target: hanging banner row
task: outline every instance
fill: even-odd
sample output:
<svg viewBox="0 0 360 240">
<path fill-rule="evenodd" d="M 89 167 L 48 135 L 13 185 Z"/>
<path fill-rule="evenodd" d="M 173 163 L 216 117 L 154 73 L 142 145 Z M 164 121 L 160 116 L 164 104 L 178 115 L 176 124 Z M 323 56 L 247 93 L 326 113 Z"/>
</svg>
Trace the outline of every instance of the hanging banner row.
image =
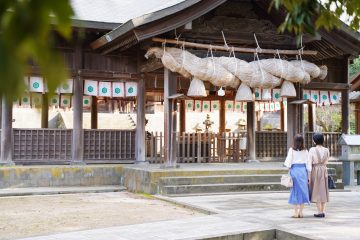
<svg viewBox="0 0 360 240">
<path fill-rule="evenodd" d="M 313 102 L 319 106 L 323 106 L 330 105 L 339 104 L 341 100 L 341 92 L 333 91 L 326 91 L 308 90 L 304 90 L 303 93 L 303 99 L 312 101 Z"/>
<path fill-rule="evenodd" d="M 41 107 L 43 98 L 41 93 L 32 93 L 30 94 L 25 94 L 19 99 L 14 99 L 13 104 L 16 107 L 20 106 L 23 107 Z M 49 107 L 55 107 L 70 108 L 72 107 L 73 97 L 74 96 L 66 94 L 62 94 L 60 95 L 56 95 L 52 96 L 49 100 Z M 91 100 L 92 102 L 91 96 L 83 96 L 83 107 L 90 107 L 91 105 Z"/>
<path fill-rule="evenodd" d="M 341 92 L 335 91 L 329 91 L 307 90 L 303 90 L 303 99 L 312 101 L 314 104 L 326 106 L 327 105 L 339 104 L 341 100 Z M 258 88 L 254 90 L 255 100 L 260 101 L 271 101 L 275 102 L 280 101 L 286 101 L 286 98 L 284 98 L 280 97 L 280 89 L 260 89 Z"/>
<path fill-rule="evenodd" d="M 213 101 L 191 100 L 186 100 L 185 102 L 187 111 L 190 112 L 214 112 L 219 110 L 220 106 L 220 102 L 217 100 Z M 281 109 L 281 102 L 255 102 L 255 111 L 261 111 L 270 112 L 277 111 Z M 247 103 L 243 102 L 231 101 L 225 101 L 225 107 L 226 111 L 235 112 L 246 112 L 247 108 Z M 283 100 L 283 105 L 286 106 L 287 102 Z"/>
<path fill-rule="evenodd" d="M 133 97 L 137 96 L 137 82 L 116 82 L 102 81 L 88 80 L 84 80 L 84 95 L 92 96 L 111 97 Z M 30 77 L 25 77 L 25 83 L 28 87 L 27 86 L 28 91 L 32 92 L 43 93 L 48 92 L 48 89 L 42 77 L 32 76 Z M 69 78 L 69 80 L 61 84 L 56 90 L 57 94 L 73 94 L 73 80 Z"/>
</svg>

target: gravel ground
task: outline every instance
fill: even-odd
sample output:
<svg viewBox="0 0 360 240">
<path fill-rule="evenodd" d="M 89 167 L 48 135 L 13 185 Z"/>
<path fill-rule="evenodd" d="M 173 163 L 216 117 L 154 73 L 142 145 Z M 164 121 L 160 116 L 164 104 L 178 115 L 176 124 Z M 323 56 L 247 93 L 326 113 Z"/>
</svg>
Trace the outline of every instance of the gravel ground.
<svg viewBox="0 0 360 240">
<path fill-rule="evenodd" d="M 151 196 L 139 195 L 126 192 L 113 192 L 111 193 L 73 194 L 55 195 L 48 195 L 13 197 L 0 197 L 0 239 L 12 239 L 56 233 L 125 225 L 142 223 L 165 220 L 178 219 L 202 215 L 203 214 L 152 198 Z"/>
</svg>

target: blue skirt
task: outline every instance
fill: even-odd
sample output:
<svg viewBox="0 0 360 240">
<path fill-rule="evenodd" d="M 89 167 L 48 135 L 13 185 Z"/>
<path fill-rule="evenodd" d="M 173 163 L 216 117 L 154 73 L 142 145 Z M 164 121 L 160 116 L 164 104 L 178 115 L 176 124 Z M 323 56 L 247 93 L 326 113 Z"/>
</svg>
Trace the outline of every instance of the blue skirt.
<svg viewBox="0 0 360 240">
<path fill-rule="evenodd" d="M 293 186 L 291 189 L 290 195 L 288 203 L 291 204 L 303 204 L 305 203 L 310 204 L 309 197 L 309 196 L 308 173 L 305 164 L 293 164 L 291 167 L 290 171 L 290 175 L 293 181 Z"/>
</svg>

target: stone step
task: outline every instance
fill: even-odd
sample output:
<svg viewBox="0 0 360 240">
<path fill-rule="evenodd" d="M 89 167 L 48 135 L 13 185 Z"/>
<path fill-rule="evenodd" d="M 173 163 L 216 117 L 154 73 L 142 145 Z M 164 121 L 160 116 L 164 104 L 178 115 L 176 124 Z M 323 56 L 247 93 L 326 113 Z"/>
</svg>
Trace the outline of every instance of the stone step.
<svg viewBox="0 0 360 240">
<path fill-rule="evenodd" d="M 126 187 L 115 185 L 106 185 L 104 186 L 94 186 L 88 187 L 90 186 L 67 187 L 45 187 L 13 188 L 8 188 L 0 189 L 0 197 L 18 196 L 39 195 L 44 195 L 67 194 L 90 193 L 118 192 L 126 191 Z"/>
<path fill-rule="evenodd" d="M 160 186 L 175 185 L 193 185 L 208 184 L 231 183 L 251 183 L 256 182 L 260 183 L 275 182 L 279 182 L 281 178 L 281 174 L 253 174 L 251 175 L 224 175 L 202 176 L 197 176 L 175 177 L 166 177 L 160 178 Z"/>
<path fill-rule="evenodd" d="M 286 190 L 289 189 L 281 185 L 280 180 L 276 182 L 269 182 L 265 183 L 261 182 L 245 183 L 229 183 L 209 184 L 187 185 L 171 185 L 163 186 L 160 190 L 160 194 L 166 194 L 164 195 L 173 194 L 207 193 L 226 192 L 234 192 L 257 191 L 273 191 Z"/>
</svg>

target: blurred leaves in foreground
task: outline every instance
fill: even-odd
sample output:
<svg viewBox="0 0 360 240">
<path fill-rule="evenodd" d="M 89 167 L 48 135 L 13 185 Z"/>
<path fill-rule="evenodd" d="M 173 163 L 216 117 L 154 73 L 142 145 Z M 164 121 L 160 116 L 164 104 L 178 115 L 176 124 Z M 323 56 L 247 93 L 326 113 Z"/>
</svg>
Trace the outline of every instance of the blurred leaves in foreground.
<svg viewBox="0 0 360 240">
<path fill-rule="evenodd" d="M 54 34 L 55 32 L 66 39 L 70 39 L 72 34 L 71 25 L 71 19 L 73 12 L 69 0 L 0 0 L 0 93 L 9 98 L 20 95 L 24 92 L 25 88 L 24 76 L 29 73 L 29 62 L 33 61 L 39 66 L 41 73 L 46 81 L 50 92 L 54 90 L 59 83 L 68 77 L 64 61 L 61 55 L 55 48 L 55 43 Z"/>
<path fill-rule="evenodd" d="M 313 0 L 272 0 L 271 9 L 274 5 L 276 9 L 282 9 L 286 10 L 286 18 L 279 28 L 281 32 L 287 31 L 293 33 L 297 36 L 300 36 L 306 32 L 314 35 L 317 29 L 322 28 L 328 31 L 335 27 L 342 27 L 343 23 L 339 20 L 342 16 L 351 29 L 357 31 L 359 30 L 360 14 L 360 0 L 319 0 L 321 1 Z"/>
</svg>

